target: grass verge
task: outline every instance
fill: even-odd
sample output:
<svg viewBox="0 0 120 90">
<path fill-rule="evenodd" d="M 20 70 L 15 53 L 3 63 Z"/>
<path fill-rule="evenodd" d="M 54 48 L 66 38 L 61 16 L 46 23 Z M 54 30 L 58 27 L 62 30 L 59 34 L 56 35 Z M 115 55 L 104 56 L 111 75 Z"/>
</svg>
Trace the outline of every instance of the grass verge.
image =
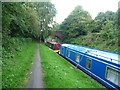
<svg viewBox="0 0 120 90">
<path fill-rule="evenodd" d="M 26 43 L 20 47 L 22 48 L 21 51 L 17 52 L 14 56 L 13 58 L 3 58 L 2 71 L 2 87 L 5 88 L 24 88 L 26 86 L 28 78 L 29 74 L 28 76 L 30 70 L 31 70 L 33 62 L 35 58 L 36 49 L 36 45 L 35 42 L 28 42 L 30 43 Z"/>
<path fill-rule="evenodd" d="M 44 80 L 46 88 L 102 88 L 102 86 L 100 84 L 89 77 L 84 73 L 78 69 L 73 68 L 72 65 L 69 64 L 66 60 L 55 53 L 53 51 L 43 44 L 41 44 L 40 47 L 40 53 L 42 61 L 41 60 L 44 76 Z"/>
</svg>

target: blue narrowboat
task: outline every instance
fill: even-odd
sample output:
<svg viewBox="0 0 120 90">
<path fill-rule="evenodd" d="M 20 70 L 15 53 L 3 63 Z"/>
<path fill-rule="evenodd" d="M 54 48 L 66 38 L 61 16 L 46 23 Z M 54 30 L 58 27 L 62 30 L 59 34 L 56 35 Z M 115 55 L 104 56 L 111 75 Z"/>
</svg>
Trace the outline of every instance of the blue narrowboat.
<svg viewBox="0 0 120 90">
<path fill-rule="evenodd" d="M 62 44 L 60 50 L 60 54 L 64 57 L 66 58 L 71 62 L 82 70 L 89 75 L 105 86 L 110 89 L 116 89 L 120 90 L 120 59 L 120 55 L 115 53 L 112 53 L 105 51 L 94 49 L 89 48 L 75 45 L 69 44 Z"/>
</svg>

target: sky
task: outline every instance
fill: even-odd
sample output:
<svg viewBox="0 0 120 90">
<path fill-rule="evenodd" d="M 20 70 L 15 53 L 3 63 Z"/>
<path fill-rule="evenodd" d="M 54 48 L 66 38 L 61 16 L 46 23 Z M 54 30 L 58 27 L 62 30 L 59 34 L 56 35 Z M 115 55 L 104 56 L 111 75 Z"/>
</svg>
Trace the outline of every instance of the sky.
<svg viewBox="0 0 120 90">
<path fill-rule="evenodd" d="M 83 9 L 89 12 L 93 19 L 96 17 L 99 12 L 103 12 L 110 11 L 116 12 L 118 8 L 118 3 L 120 0 L 52 0 L 50 1 L 54 4 L 57 11 L 56 18 L 55 16 L 55 21 L 60 24 L 63 20 L 64 22 L 65 17 L 66 19 L 67 17 L 74 9 L 77 5 L 83 6 L 82 7 Z"/>
</svg>

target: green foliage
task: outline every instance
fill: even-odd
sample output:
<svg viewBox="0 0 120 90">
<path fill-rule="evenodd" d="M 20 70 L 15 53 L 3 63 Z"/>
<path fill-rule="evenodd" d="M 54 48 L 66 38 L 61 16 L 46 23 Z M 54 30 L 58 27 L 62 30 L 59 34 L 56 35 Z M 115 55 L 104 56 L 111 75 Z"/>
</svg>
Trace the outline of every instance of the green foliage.
<svg viewBox="0 0 120 90">
<path fill-rule="evenodd" d="M 8 40 L 12 37 L 25 37 L 25 38 L 39 39 L 39 37 L 44 37 L 44 38 L 48 36 L 49 30 L 50 27 L 48 27 L 48 24 L 51 24 L 53 20 L 53 18 L 55 15 L 56 14 L 56 11 L 54 7 L 54 5 L 49 2 L 41 2 L 39 3 L 37 2 L 37 3 L 22 3 L 22 2 L 20 2 L 18 3 L 18 2 L 4 2 L 2 3 L 2 10 L 3 10 L 2 15 L 3 17 L 2 17 L 2 26 L 3 26 L 3 31 L 2 30 L 3 46 L 4 48 L 8 48 L 8 46 L 11 46 L 8 43 L 10 43 L 11 41 Z M 41 33 L 41 30 L 43 30 L 43 32 Z M 6 47 L 7 44 L 9 45 Z"/>
<path fill-rule="evenodd" d="M 42 64 L 44 75 L 44 80 L 46 89 L 47 88 L 102 88 L 102 87 L 99 83 L 95 81 L 91 78 L 89 77 L 84 73 L 78 69 L 75 68 L 70 64 L 63 58 L 58 55 L 50 49 L 44 45 L 42 43 L 40 46 L 40 52 L 42 60 L 41 62 Z M 47 55 L 46 53 L 47 51 Z"/>
<path fill-rule="evenodd" d="M 77 6 L 70 14 L 64 21 L 64 23 L 63 21 L 61 25 L 60 26 L 60 30 L 63 30 L 66 35 L 66 37 L 63 37 L 68 39 L 69 38 L 74 38 L 81 35 L 86 35 L 87 33 L 85 26 L 85 24 L 86 24 L 92 20 L 91 17 L 88 12 L 83 10 L 81 6 Z"/>
<path fill-rule="evenodd" d="M 19 48 L 16 48 L 16 52 L 14 53 L 13 53 L 6 52 L 6 49 L 5 51 L 3 47 L 3 52 L 2 67 L 2 87 L 5 88 L 21 88 L 26 87 L 29 75 L 29 71 L 31 70 L 33 61 L 35 59 L 35 55 L 36 47 L 35 43 L 30 41 L 31 40 L 26 40 L 26 42 L 22 43 L 19 39 L 15 39 L 17 40 L 16 44 L 19 45 Z M 14 39 L 13 41 L 15 41 Z"/>
<path fill-rule="evenodd" d="M 94 22 L 95 27 L 94 25 L 95 28 L 91 31 L 93 32 L 95 32 L 99 33 L 102 29 L 103 26 L 107 24 L 108 21 L 114 21 L 115 19 L 115 13 L 111 11 L 106 11 L 104 14 L 103 12 L 97 13 L 99 14 L 95 17 Z"/>
<path fill-rule="evenodd" d="M 34 58 L 35 52 L 35 44 L 30 42 L 34 41 L 32 40 L 37 40 L 46 35 L 48 35 L 48 31 L 49 29 L 48 24 L 51 24 L 53 20 L 51 19 L 55 16 L 56 12 L 54 5 L 49 2 L 39 2 L 35 3 L 19 2 L 3 2 L 2 5 L 2 46 L 2 55 L 3 77 L 3 84 L 2 82 L 3 88 L 12 88 L 14 87 L 19 88 L 23 88 L 26 82 L 25 80 L 28 78 L 28 72 L 31 66 L 31 63 Z M 44 31 L 42 36 L 41 29 L 45 30 Z M 42 24 L 41 22 L 42 20 Z"/>
<path fill-rule="evenodd" d="M 35 7 L 38 13 L 40 26 L 40 30 L 42 31 L 41 38 L 42 36 L 44 40 L 47 36 L 48 38 L 49 32 L 51 29 L 52 28 L 48 26 L 53 23 L 53 18 L 56 14 L 56 10 L 54 4 L 53 4 L 49 2 L 43 2 L 39 3 L 35 3 Z"/>
<path fill-rule="evenodd" d="M 35 9 L 28 6 L 24 3 L 5 3 L 7 2 L 3 3 L 2 7 L 3 11 L 2 16 L 3 16 L 2 21 L 3 19 L 2 27 L 3 25 L 3 39 L 5 39 L 7 34 L 7 36 L 9 36 L 13 37 L 17 36 L 32 37 L 37 36 L 39 35 L 35 35 L 38 33 L 39 29 L 38 19 L 37 12 L 34 10 Z M 32 13 L 29 13 L 30 12 Z"/>
<path fill-rule="evenodd" d="M 59 31 L 60 25 L 58 23 L 54 22 L 53 26 L 52 31 Z"/>
<path fill-rule="evenodd" d="M 2 57 L 4 58 L 8 57 L 6 58 L 11 58 L 12 57 L 13 58 L 15 53 L 23 50 L 20 49 L 22 49 L 21 46 L 26 42 L 30 42 L 33 40 L 30 38 L 9 38 L 9 42 L 5 43 L 4 47 L 2 48 L 3 50 Z M 6 47 L 7 47 L 7 48 L 6 49 Z"/>
<path fill-rule="evenodd" d="M 120 10 L 119 8 L 117 12 L 107 11 L 105 13 L 101 12 L 96 16 L 94 20 L 92 20 L 88 12 L 84 11 L 80 6 L 77 6 L 72 12 L 63 22 L 60 26 L 60 29 L 63 30 L 64 34 L 64 41 L 62 42 L 66 43 L 79 44 L 77 45 L 87 46 L 93 48 L 101 49 L 102 50 L 106 50 L 118 53 L 118 47 L 120 46 L 118 42 L 119 42 L 118 40 L 120 27 L 119 26 L 119 20 Z"/>
</svg>

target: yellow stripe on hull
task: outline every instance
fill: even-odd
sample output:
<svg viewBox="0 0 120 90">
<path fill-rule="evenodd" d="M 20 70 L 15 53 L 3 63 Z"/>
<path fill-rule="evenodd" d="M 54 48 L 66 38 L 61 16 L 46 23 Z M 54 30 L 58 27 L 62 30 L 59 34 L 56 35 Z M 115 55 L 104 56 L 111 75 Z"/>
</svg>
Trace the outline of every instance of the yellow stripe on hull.
<svg viewBox="0 0 120 90">
<path fill-rule="evenodd" d="M 54 50 L 54 52 L 60 52 L 60 50 Z"/>
</svg>

